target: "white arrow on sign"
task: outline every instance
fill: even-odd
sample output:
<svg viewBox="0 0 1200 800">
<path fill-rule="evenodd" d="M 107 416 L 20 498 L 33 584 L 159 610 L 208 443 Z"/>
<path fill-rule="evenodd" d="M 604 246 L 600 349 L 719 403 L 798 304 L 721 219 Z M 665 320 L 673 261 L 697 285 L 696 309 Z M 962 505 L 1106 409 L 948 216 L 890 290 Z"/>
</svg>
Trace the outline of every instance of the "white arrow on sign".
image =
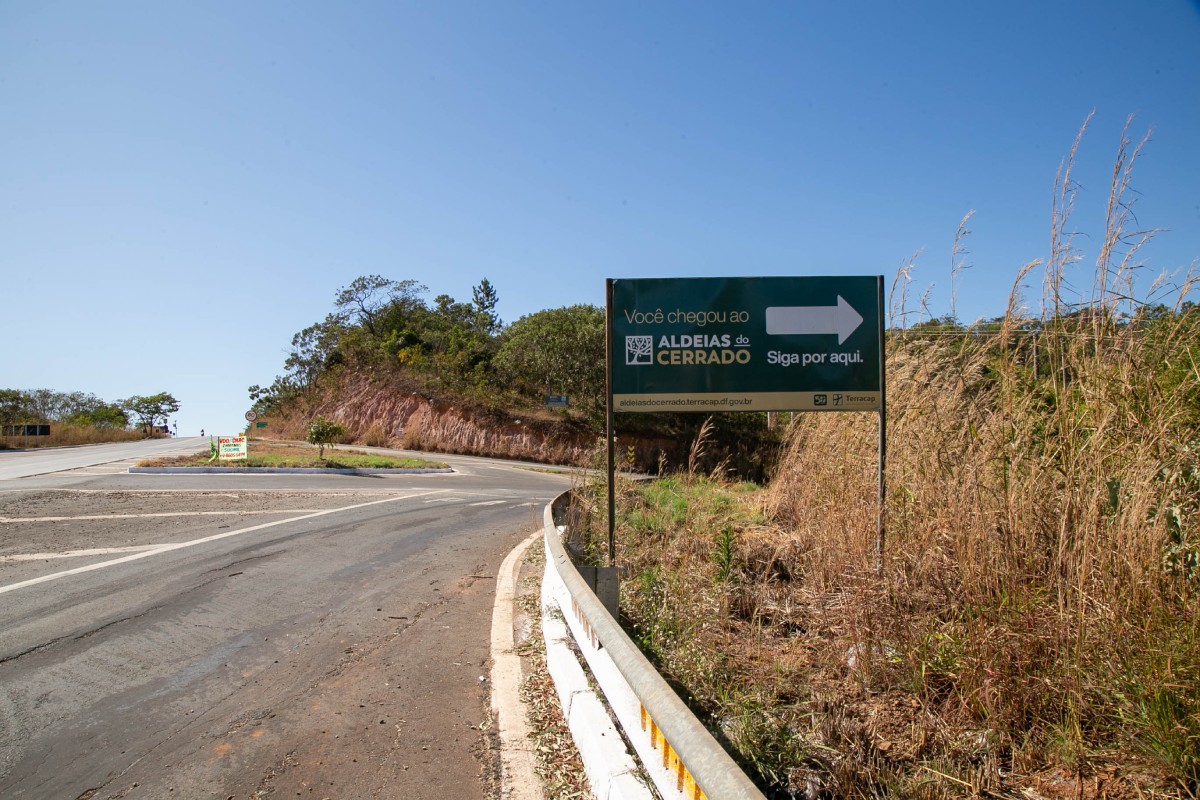
<svg viewBox="0 0 1200 800">
<path fill-rule="evenodd" d="M 839 295 L 836 306 L 810 307 L 767 307 L 766 312 L 766 333 L 773 335 L 837 334 L 839 346 L 860 326 L 863 320 L 862 316 Z"/>
</svg>

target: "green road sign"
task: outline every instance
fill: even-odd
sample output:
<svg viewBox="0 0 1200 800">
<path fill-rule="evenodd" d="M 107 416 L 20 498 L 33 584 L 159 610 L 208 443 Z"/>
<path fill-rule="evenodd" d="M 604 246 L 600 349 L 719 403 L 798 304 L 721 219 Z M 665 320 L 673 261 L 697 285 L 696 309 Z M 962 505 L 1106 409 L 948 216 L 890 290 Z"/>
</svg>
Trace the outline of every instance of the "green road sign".
<svg viewBox="0 0 1200 800">
<path fill-rule="evenodd" d="M 611 388 L 615 412 L 695 411 L 879 411 L 882 400 L 882 276 L 851 276 L 847 277 L 787 277 L 659 279 L 613 279 L 609 284 Z"/>
</svg>

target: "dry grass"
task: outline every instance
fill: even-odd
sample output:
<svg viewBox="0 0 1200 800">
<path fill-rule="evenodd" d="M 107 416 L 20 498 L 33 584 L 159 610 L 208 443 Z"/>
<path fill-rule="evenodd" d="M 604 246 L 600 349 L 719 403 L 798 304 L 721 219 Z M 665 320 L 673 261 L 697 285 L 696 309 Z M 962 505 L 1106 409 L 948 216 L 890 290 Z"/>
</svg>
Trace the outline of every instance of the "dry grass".
<svg viewBox="0 0 1200 800">
<path fill-rule="evenodd" d="M 1200 787 L 1200 579 L 1196 566 L 1200 463 L 1195 460 L 1195 380 L 1163 380 L 1166 342 L 1196 350 L 1198 331 L 1194 315 L 1151 326 L 1106 326 L 1102 339 L 1076 325 L 1015 337 L 963 335 L 895 338 L 890 353 L 888 543 L 881 572 L 874 563 L 874 422 L 868 418 L 812 415 L 792 430 L 788 459 L 765 502 L 769 515 L 781 527 L 774 539 L 802 552 L 798 574 L 783 582 L 758 571 L 755 597 L 836 598 L 836 628 L 824 641 L 834 654 L 854 652 L 864 694 L 843 708 L 873 709 L 870 693 L 896 701 L 915 700 L 909 738 L 905 758 L 951 777 L 921 791 L 924 796 L 956 796 L 968 784 L 974 792 L 1009 790 L 1048 769 L 1074 794 L 1129 794 L 1152 789 L 1183 798 Z M 885 758 L 868 749 L 852 771 L 851 787 L 871 781 Z M 956 740 L 970 730 L 978 733 L 976 746 L 966 747 Z"/>
<path fill-rule="evenodd" d="M 139 430 L 123 430 L 61 424 L 51 424 L 51 435 L 38 437 L 10 436 L 0 437 L 0 449 L 19 449 L 45 447 L 70 446 L 141 440 L 147 437 Z"/>
<path fill-rule="evenodd" d="M 799 416 L 789 432 L 786 455 L 769 490 L 753 494 L 695 477 L 621 489 L 621 559 L 630 568 L 622 605 L 645 649 L 688 690 L 747 765 L 783 797 L 1198 797 L 1200 787 L 1200 311 L 1182 302 L 1194 279 L 1189 275 L 1163 309 L 1158 285 L 1147 292 L 1155 305 L 1132 301 L 1138 250 L 1154 232 L 1134 228 L 1129 175 L 1140 148 L 1121 135 L 1100 254 L 1090 295 L 1072 304 L 1063 296 L 1064 276 L 1078 256 L 1069 237 L 1075 146 L 1059 174 L 1041 316 L 1024 315 L 1017 287 L 1001 320 L 969 329 L 932 320 L 893 331 L 889 338 L 887 545 L 880 564 L 876 553 L 876 420 L 872 415 L 818 414 Z M 891 319 L 909 320 L 906 267 L 892 292 Z M 963 268 L 963 218 L 952 261 L 955 274 Z M 1039 264 L 1021 268 L 1015 287 Z"/>
</svg>

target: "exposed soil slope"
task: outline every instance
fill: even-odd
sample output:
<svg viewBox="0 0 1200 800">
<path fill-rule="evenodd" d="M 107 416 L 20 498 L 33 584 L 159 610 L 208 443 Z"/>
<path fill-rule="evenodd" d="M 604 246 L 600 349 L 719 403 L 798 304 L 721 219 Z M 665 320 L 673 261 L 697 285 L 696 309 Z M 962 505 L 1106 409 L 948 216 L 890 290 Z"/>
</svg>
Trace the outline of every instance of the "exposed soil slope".
<svg viewBox="0 0 1200 800">
<path fill-rule="evenodd" d="M 595 434 L 579 423 L 543 412 L 520 417 L 429 397 L 405 387 L 378 381 L 360 374 L 342 374 L 333 386 L 299 401 L 280 415 L 267 417 L 268 426 L 256 434 L 276 438 L 304 439 L 306 422 L 319 413 L 346 428 L 345 442 L 418 450 L 531 460 L 560 464 L 584 464 L 597 443 Z"/>
</svg>

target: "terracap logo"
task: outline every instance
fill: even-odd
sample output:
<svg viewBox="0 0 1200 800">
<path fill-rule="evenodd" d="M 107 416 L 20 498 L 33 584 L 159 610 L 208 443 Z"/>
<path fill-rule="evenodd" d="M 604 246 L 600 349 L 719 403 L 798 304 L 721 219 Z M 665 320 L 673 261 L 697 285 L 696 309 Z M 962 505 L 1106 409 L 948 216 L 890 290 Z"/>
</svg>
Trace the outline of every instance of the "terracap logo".
<svg viewBox="0 0 1200 800">
<path fill-rule="evenodd" d="M 653 337 L 649 335 L 639 335 L 637 336 L 626 336 L 626 365 L 653 365 Z"/>
</svg>

